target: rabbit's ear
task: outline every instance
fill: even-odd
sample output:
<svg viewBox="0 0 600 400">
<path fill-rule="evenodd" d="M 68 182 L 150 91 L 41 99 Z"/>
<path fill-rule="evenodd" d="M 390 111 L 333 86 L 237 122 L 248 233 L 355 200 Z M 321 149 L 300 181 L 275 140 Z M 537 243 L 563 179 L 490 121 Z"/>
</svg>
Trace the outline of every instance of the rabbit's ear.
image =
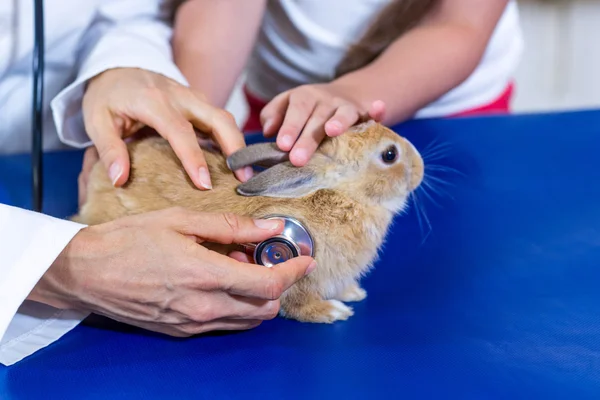
<svg viewBox="0 0 600 400">
<path fill-rule="evenodd" d="M 286 162 L 274 166 L 254 176 L 246 182 L 241 184 L 237 188 L 237 192 L 244 196 L 261 196 L 287 198 L 295 198 L 304 196 L 312 192 L 325 187 L 323 178 L 316 173 L 314 168 L 310 164 L 303 167 L 295 167 L 290 162 Z"/>
<path fill-rule="evenodd" d="M 230 170 L 234 171 L 247 166 L 257 165 L 263 167 L 269 167 L 285 161 L 289 160 L 289 153 L 280 150 L 275 143 L 266 142 L 252 145 L 243 148 L 234 153 L 227 158 L 227 165 Z"/>
</svg>

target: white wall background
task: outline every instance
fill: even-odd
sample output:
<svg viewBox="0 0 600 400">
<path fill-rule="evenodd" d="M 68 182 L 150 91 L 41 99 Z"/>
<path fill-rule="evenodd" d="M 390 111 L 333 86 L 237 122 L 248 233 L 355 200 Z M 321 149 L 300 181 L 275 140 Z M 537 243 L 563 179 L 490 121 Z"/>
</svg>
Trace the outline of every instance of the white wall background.
<svg viewBox="0 0 600 400">
<path fill-rule="evenodd" d="M 524 32 L 526 48 L 516 78 L 518 84 L 514 106 L 516 112 L 547 111 L 569 109 L 600 108 L 600 0 L 519 0 L 522 28 Z"/>
<path fill-rule="evenodd" d="M 593 108 L 600 108 L 600 0 L 519 0 L 521 22 L 526 46 L 521 63 L 516 75 L 516 87 L 514 109 L 515 113 L 567 110 Z M 233 114 L 240 125 L 245 119 L 247 110 L 244 98 L 238 86 L 226 107 Z"/>
</svg>

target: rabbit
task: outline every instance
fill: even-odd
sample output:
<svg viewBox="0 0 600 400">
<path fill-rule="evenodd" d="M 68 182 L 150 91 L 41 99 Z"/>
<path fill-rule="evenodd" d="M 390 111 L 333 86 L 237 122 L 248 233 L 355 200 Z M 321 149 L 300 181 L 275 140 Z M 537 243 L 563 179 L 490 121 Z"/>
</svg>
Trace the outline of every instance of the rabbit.
<svg viewBox="0 0 600 400">
<path fill-rule="evenodd" d="M 323 323 L 345 320 L 355 314 L 349 303 L 364 300 L 368 294 L 359 284 L 361 278 L 372 269 L 394 216 L 406 209 L 409 194 L 421 184 L 424 172 L 424 162 L 419 152 L 409 141 L 382 124 L 369 120 L 355 125 L 340 136 L 325 138 L 309 162 L 304 167 L 295 167 L 289 161 L 288 154 L 278 149 L 275 143 L 266 142 L 244 147 L 226 159 L 217 149 L 203 148 L 213 183 L 213 190 L 203 191 L 194 186 L 167 141 L 158 136 L 128 143 L 131 161 L 131 175 L 127 184 L 120 188 L 114 187 L 100 162 L 92 168 L 88 181 L 87 200 L 72 220 L 89 225 L 98 224 L 124 216 L 173 207 L 181 207 L 202 212 L 227 212 L 258 218 L 271 214 L 287 215 L 295 218 L 307 227 L 314 239 L 317 268 L 310 274 L 300 279 L 280 297 L 280 316 L 302 322 Z M 258 165 L 266 167 L 243 184 L 231 172 L 243 167 Z M 204 243 L 210 249 L 227 254 L 236 248 Z"/>
</svg>

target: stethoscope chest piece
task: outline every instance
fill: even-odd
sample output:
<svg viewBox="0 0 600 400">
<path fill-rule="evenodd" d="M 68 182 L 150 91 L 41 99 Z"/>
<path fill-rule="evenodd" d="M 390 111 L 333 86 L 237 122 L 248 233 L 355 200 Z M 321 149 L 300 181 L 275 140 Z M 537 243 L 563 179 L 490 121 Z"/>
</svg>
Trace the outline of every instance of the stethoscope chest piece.
<svg viewBox="0 0 600 400">
<path fill-rule="evenodd" d="M 270 238 L 258 243 L 253 243 L 244 245 L 247 255 L 253 258 L 255 263 L 261 265 L 268 267 L 285 262 L 295 257 L 302 256 L 307 256 L 314 257 L 314 240 L 310 232 L 301 222 L 294 218 L 283 215 L 268 215 L 262 219 L 279 219 L 284 221 L 284 228 L 281 234 Z"/>
</svg>

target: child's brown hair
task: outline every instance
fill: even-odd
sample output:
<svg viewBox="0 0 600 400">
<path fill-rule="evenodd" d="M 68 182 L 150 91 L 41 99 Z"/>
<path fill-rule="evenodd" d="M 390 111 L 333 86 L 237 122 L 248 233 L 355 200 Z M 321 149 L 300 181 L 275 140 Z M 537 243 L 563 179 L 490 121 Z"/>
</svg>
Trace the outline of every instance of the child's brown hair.
<svg viewBox="0 0 600 400">
<path fill-rule="evenodd" d="M 363 67 L 377 58 L 392 42 L 412 28 L 422 20 L 426 14 L 430 12 L 437 1 L 435 0 L 397 0 L 392 2 L 382 10 L 358 43 L 349 50 L 337 67 L 335 76 L 336 78 Z"/>
</svg>

